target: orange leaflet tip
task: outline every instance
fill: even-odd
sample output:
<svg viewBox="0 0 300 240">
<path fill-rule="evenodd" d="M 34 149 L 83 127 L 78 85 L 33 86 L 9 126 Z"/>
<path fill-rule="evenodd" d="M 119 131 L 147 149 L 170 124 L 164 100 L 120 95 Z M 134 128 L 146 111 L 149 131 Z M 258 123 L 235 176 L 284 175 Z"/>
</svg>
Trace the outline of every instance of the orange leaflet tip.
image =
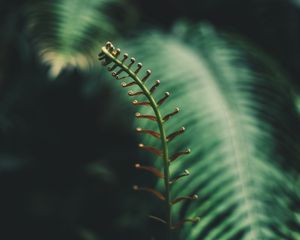
<svg viewBox="0 0 300 240">
<path fill-rule="evenodd" d="M 134 168 L 139 168 L 141 165 L 138 163 L 137 162 L 134 166 L 136 167 Z"/>
<path fill-rule="evenodd" d="M 185 133 L 186 128 L 185 130 L 185 127 L 180 128 L 178 131 L 177 131 L 167 136 L 167 141 L 170 142 L 179 135 L 181 135 L 184 131 Z"/>
<path fill-rule="evenodd" d="M 142 78 L 142 82 L 144 82 L 148 79 L 151 74 L 151 70 L 148 69 L 146 72 L 146 75 Z"/>
<path fill-rule="evenodd" d="M 153 93 L 157 88 L 160 84 L 160 80 L 157 80 L 155 84 L 154 84 L 150 90 L 150 93 Z"/>
<path fill-rule="evenodd" d="M 132 103 L 133 105 L 146 106 L 150 106 L 151 105 L 150 102 L 140 102 L 136 100 L 133 100 Z"/>
<path fill-rule="evenodd" d="M 187 150 L 180 152 L 174 154 L 170 159 L 170 161 L 173 161 L 177 159 L 178 157 L 192 153 L 191 152 L 190 148 L 189 150 L 188 148 Z"/>
<path fill-rule="evenodd" d="M 137 68 L 134 73 L 137 74 L 138 74 L 138 73 L 141 69 L 143 65 L 141 64 L 143 63 L 138 63 L 137 66 Z"/>
<path fill-rule="evenodd" d="M 182 178 L 190 175 L 190 174 L 189 170 L 185 169 L 187 170 L 184 170 L 184 172 L 180 174 L 170 181 L 169 180 L 169 184 L 173 184 Z"/>
<path fill-rule="evenodd" d="M 128 64 L 128 68 L 132 68 L 131 67 L 135 62 L 136 61 L 135 58 L 131 58 L 130 61 L 131 61 L 129 65 Z"/>
<path fill-rule="evenodd" d="M 199 198 L 197 194 L 195 194 L 192 196 L 193 200 L 197 200 Z"/>
<path fill-rule="evenodd" d="M 143 170 L 149 172 L 155 176 L 160 178 L 164 178 L 164 176 L 157 168 L 150 166 L 143 166 L 138 163 L 136 165 L 135 163 L 135 168 Z"/>
<path fill-rule="evenodd" d="M 181 202 L 185 200 L 196 200 L 198 199 L 198 195 L 194 194 L 193 195 L 187 196 L 179 197 L 175 199 L 171 202 L 173 205 L 177 203 Z"/>
<path fill-rule="evenodd" d="M 139 92 L 133 92 L 131 89 L 129 92 L 128 90 L 128 95 L 131 96 L 145 95 L 143 94 L 145 93 L 141 91 Z"/>
<path fill-rule="evenodd" d="M 149 115 L 142 115 L 141 113 L 137 113 L 134 115 L 138 118 L 142 118 L 147 119 L 154 121 L 157 121 L 157 118 L 155 116 Z"/>
<path fill-rule="evenodd" d="M 115 49 L 112 43 L 108 43 L 106 46 L 106 49 L 112 54 L 113 54 Z"/>
<path fill-rule="evenodd" d="M 123 59 L 120 61 L 122 61 L 122 65 L 128 58 L 128 54 L 126 52 L 123 56 Z"/>
<path fill-rule="evenodd" d="M 119 56 L 121 52 L 120 48 L 117 48 L 114 53 L 113 55 L 117 58 L 119 57 L 117 56 Z"/>
<path fill-rule="evenodd" d="M 140 143 L 138 146 L 141 148 L 145 147 L 143 146 L 145 145 Z"/>
<path fill-rule="evenodd" d="M 143 144 L 141 144 L 137 145 L 141 148 L 146 150 L 159 156 L 163 155 L 161 154 L 163 153 L 159 150 L 155 148 L 150 146 L 146 146 Z"/>
<path fill-rule="evenodd" d="M 151 135 L 152 136 L 158 138 L 160 138 L 160 133 L 150 130 L 143 129 L 141 128 L 137 128 L 136 131 L 139 132 Z"/>
<path fill-rule="evenodd" d="M 112 43 L 108 41 L 106 44 L 106 49 L 111 49 L 109 48 L 113 47 Z"/>
<path fill-rule="evenodd" d="M 174 111 L 168 114 L 164 117 L 163 118 L 164 121 L 168 121 L 170 118 L 171 117 L 177 114 L 180 110 L 177 106 Z"/>
<path fill-rule="evenodd" d="M 134 82 L 127 83 L 123 82 L 122 81 L 121 86 L 125 88 L 126 87 L 133 86 L 131 85 L 136 85 L 136 83 Z"/>
<path fill-rule="evenodd" d="M 165 96 L 161 99 L 159 100 L 157 104 L 158 104 L 158 106 L 162 105 L 170 95 L 170 93 L 169 92 L 165 92 Z"/>
</svg>

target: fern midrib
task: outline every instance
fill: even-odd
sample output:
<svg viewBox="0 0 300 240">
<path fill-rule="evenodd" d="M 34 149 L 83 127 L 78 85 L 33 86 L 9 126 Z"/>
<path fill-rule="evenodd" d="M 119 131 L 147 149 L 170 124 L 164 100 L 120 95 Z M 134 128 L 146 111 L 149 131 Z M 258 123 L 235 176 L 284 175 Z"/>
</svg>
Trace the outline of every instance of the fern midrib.
<svg viewBox="0 0 300 240">
<path fill-rule="evenodd" d="M 171 213 L 172 209 L 171 199 L 170 184 L 169 185 L 170 177 L 170 169 L 169 152 L 168 145 L 166 137 L 166 132 L 163 125 L 164 121 L 158 105 L 156 101 L 148 89 L 143 83 L 141 79 L 129 68 L 118 59 L 113 56 L 104 46 L 101 51 L 112 60 L 116 64 L 120 67 L 134 80 L 144 93 L 146 97 L 149 101 L 153 111 L 157 119 L 157 123 L 159 130 L 160 134 L 160 138 L 162 146 L 162 155 L 164 166 L 164 180 L 166 204 L 166 220 L 168 227 L 167 235 L 168 233 L 167 239 L 170 239 L 170 231 L 172 227 L 172 217 Z"/>
<path fill-rule="evenodd" d="M 228 91 L 229 89 L 224 89 L 221 82 L 217 80 L 225 77 L 221 75 L 219 66 L 216 66 L 210 55 L 204 55 L 193 52 L 186 48 L 187 55 L 190 62 L 199 62 L 203 63 L 207 66 L 201 69 L 208 72 L 199 74 L 199 64 L 189 67 L 189 71 L 194 73 L 194 79 L 206 77 L 203 79 L 202 86 L 193 87 L 196 88 L 205 86 L 207 94 L 211 97 L 212 101 L 214 101 L 213 105 L 216 109 L 218 121 L 224 125 L 223 129 L 226 129 L 226 137 L 228 137 L 225 143 L 234 154 L 232 154 L 232 158 L 225 157 L 223 161 L 229 163 L 229 169 L 238 185 L 235 191 L 238 195 L 237 197 L 242 200 L 240 205 L 238 206 L 237 211 L 245 216 L 244 227 L 250 229 L 246 234 L 248 239 L 255 240 L 262 239 L 263 233 L 263 227 L 259 226 L 260 216 L 258 204 L 254 201 L 255 197 L 249 184 L 256 180 L 250 175 L 247 164 L 253 164 L 250 158 L 251 149 L 249 149 L 249 143 L 250 139 L 245 139 L 242 134 L 248 131 L 239 121 L 239 117 L 242 110 L 240 105 L 234 101 L 236 97 L 232 97 Z M 194 237 L 208 224 L 209 220 L 204 218 L 196 225 L 200 226 L 191 228 Z M 233 162 L 237 166 L 235 172 L 233 171 L 232 166 Z M 181 189 L 179 192 L 184 193 L 188 190 Z M 194 88 L 185 88 L 185 92 Z M 190 186 L 193 185 L 190 181 Z M 246 226 L 245 222 L 249 223 Z"/>
<path fill-rule="evenodd" d="M 213 69 L 210 71 L 211 79 L 210 83 L 212 84 L 211 90 L 214 91 L 214 96 L 217 96 L 219 106 L 221 110 L 221 114 L 226 120 L 228 127 L 228 133 L 230 141 L 234 154 L 233 158 L 235 162 L 237 169 L 237 175 L 239 179 L 241 189 L 244 202 L 244 207 L 246 204 L 246 214 L 248 221 L 250 230 L 248 234 L 249 234 L 251 240 L 257 240 L 262 235 L 259 228 L 257 229 L 256 217 L 253 215 L 257 215 L 257 208 L 249 197 L 250 197 L 247 189 L 249 180 L 253 180 L 249 175 L 247 170 L 244 165 L 240 161 L 246 161 L 250 164 L 248 160 L 251 155 L 247 144 L 241 133 L 245 131 L 241 125 L 236 119 L 239 112 L 239 106 L 229 99 L 227 99 L 226 94 L 227 94 L 221 86 L 220 88 L 220 83 L 216 83 L 216 79 L 222 79 L 222 77 L 218 77 L 219 71 L 211 60 L 210 57 L 206 57 L 206 61 L 203 61 L 208 65 L 208 69 Z M 240 149 L 241 145 L 242 147 L 243 154 L 241 154 Z M 222 91 L 225 94 L 221 94 Z"/>
</svg>

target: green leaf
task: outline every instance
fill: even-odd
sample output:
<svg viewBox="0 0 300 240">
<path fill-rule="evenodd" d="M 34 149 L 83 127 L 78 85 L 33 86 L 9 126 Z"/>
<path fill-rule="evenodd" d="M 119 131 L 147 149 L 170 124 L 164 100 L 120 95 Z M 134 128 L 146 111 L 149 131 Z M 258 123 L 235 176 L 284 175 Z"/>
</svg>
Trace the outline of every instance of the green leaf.
<svg viewBox="0 0 300 240">
<path fill-rule="evenodd" d="M 116 14 L 118 9 L 121 5 L 120 1 L 116 0 L 91 0 L 87 1 L 75 0 L 56 0 L 52 1 L 44 1 L 31 7 L 29 12 L 30 22 L 29 28 L 32 31 L 43 62 L 47 63 L 51 66 L 50 75 L 54 77 L 58 75 L 63 68 L 70 67 L 78 67 L 82 69 L 89 67 L 92 63 L 100 43 L 118 35 L 117 20 Z M 123 10 L 119 17 L 119 21 L 125 13 Z"/>
<path fill-rule="evenodd" d="M 171 168 L 174 176 L 187 169 L 191 172 L 190 176 L 183 178 L 174 185 L 172 192 L 173 198 L 196 193 L 199 197 L 198 201 L 179 203 L 173 207 L 175 223 L 183 218 L 200 216 L 201 220 L 195 224 L 185 224 L 180 234 L 180 239 L 191 240 L 218 240 L 241 239 L 245 240 L 272 239 L 300 239 L 299 202 L 299 186 L 295 180 L 300 170 L 295 168 L 299 151 L 297 147 L 299 128 L 294 125 L 298 120 L 291 91 L 284 76 L 273 62 L 253 47 L 232 36 L 220 34 L 208 25 L 198 26 L 188 29 L 180 24 L 175 30 L 177 36 L 153 32 L 149 32 L 124 47 L 131 55 L 153 70 L 153 76 L 162 82 L 156 94 L 159 99 L 165 90 L 171 93 L 170 99 L 163 106 L 161 111 L 168 113 L 178 106 L 183 110 L 166 124 L 167 131 L 171 133 L 183 126 L 187 129 L 186 133 L 170 143 L 171 151 L 175 152 L 188 147 L 192 149 L 192 154 L 175 161 Z M 136 124 L 147 129 L 155 129 L 152 123 L 138 119 Z M 146 137 L 142 140 L 149 145 L 156 144 L 154 138 Z M 148 110 L 144 107 L 138 110 L 145 114 Z M 161 160 L 157 159 L 156 164 L 161 166 Z"/>
</svg>

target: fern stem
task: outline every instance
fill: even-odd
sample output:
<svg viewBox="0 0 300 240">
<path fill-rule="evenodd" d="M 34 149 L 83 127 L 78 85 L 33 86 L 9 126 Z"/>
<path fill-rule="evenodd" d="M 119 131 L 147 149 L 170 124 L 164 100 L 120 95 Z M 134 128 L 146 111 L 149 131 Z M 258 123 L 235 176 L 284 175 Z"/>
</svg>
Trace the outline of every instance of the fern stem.
<svg viewBox="0 0 300 240">
<path fill-rule="evenodd" d="M 167 234 L 166 240 L 171 240 L 172 218 L 172 205 L 171 201 L 170 180 L 170 164 L 168 146 L 166 133 L 163 125 L 164 121 L 161 113 L 159 109 L 159 105 L 152 95 L 149 89 L 144 85 L 142 80 L 138 77 L 136 73 L 132 71 L 129 67 L 122 63 L 119 59 L 115 57 L 103 46 L 102 52 L 112 61 L 116 64 L 132 78 L 144 93 L 150 104 L 153 110 L 156 117 L 157 123 L 159 130 L 162 149 L 162 153 L 164 173 L 165 201 L 166 212 Z"/>
</svg>

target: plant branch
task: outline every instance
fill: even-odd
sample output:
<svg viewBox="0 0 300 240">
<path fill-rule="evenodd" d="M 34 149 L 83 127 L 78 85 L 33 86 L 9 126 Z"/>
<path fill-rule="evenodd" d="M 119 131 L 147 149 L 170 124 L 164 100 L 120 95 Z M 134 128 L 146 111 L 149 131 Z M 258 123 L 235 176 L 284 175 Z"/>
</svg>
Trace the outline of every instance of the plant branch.
<svg viewBox="0 0 300 240">
<path fill-rule="evenodd" d="M 170 164 L 168 146 L 168 141 L 165 130 L 163 125 L 164 121 L 161 113 L 159 109 L 159 104 L 154 98 L 151 93 L 152 91 L 147 88 L 143 82 L 137 75 L 134 71 L 133 71 L 120 60 L 110 53 L 106 47 L 103 47 L 102 50 L 106 57 L 113 62 L 125 72 L 129 75 L 140 88 L 149 102 L 153 110 L 156 117 L 156 121 L 159 129 L 161 143 L 162 149 L 162 155 L 164 171 L 165 202 L 166 208 L 166 213 L 167 235 L 167 239 L 170 239 L 171 232 L 172 226 L 172 218 L 171 212 L 172 205 L 171 200 L 170 183 L 169 185 L 170 179 L 170 169 L 169 171 Z"/>
</svg>

